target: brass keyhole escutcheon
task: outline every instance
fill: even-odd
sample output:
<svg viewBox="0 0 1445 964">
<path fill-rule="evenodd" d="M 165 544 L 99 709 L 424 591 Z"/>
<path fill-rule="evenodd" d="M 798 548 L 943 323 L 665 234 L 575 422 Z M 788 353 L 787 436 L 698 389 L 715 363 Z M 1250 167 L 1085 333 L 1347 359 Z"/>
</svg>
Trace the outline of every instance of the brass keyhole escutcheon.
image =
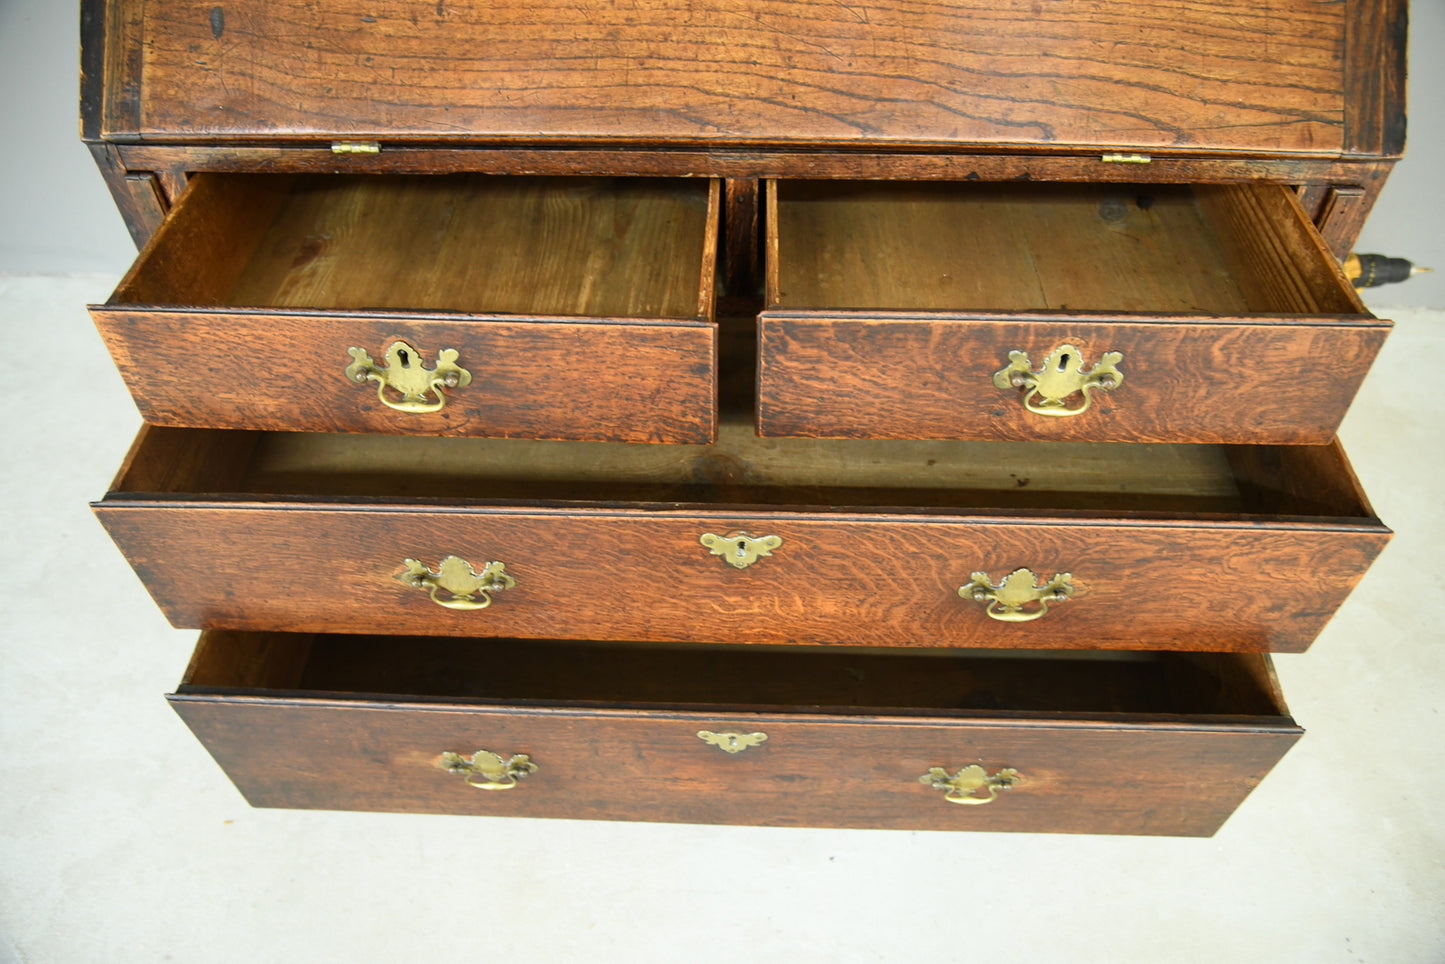
<svg viewBox="0 0 1445 964">
<path fill-rule="evenodd" d="M 1021 780 L 1021 774 L 1014 768 L 1002 768 L 990 776 L 981 765 L 973 764 L 960 769 L 951 777 L 943 767 L 932 767 L 918 781 L 935 789 L 945 790 L 945 799 L 950 802 L 965 805 L 980 805 L 992 802 L 1000 791 L 1011 789 Z M 979 796 L 979 791 L 987 791 L 987 796 Z"/>
<path fill-rule="evenodd" d="M 1009 352 L 1009 364 L 994 374 L 993 381 L 997 388 L 1021 391 L 1023 405 L 1028 411 L 1042 416 L 1063 417 L 1080 415 L 1091 407 L 1094 391 L 1108 391 L 1120 386 L 1124 376 L 1117 366 L 1123 359 L 1122 353 L 1115 351 L 1105 352 L 1092 368 L 1085 371 L 1085 361 L 1079 349 L 1069 343 L 1054 349 L 1045 359 L 1041 367 L 1035 371 L 1026 352 L 1017 350 Z M 1083 401 L 1070 408 L 1066 400 L 1076 395 Z"/>
<path fill-rule="evenodd" d="M 442 560 L 435 571 L 416 559 L 404 559 L 405 570 L 395 576 L 397 580 L 415 588 L 427 590 L 432 601 L 442 607 L 457 610 L 477 610 L 487 608 L 492 602 L 491 594 L 516 586 L 516 580 L 506 572 L 504 563 L 495 561 L 487 563 L 480 572 L 475 571 L 470 562 L 450 554 Z"/>
<path fill-rule="evenodd" d="M 1049 603 L 1064 601 L 1072 597 L 1074 590 L 1071 573 L 1058 573 L 1042 583 L 1033 571 L 1025 567 L 1011 572 L 998 584 L 993 584 L 987 572 L 972 572 L 970 582 L 958 589 L 958 595 L 985 604 L 987 616 L 1007 622 L 1024 622 L 1041 618 L 1047 613 Z"/>
<path fill-rule="evenodd" d="M 722 557 L 727 563 L 738 569 L 746 568 L 764 557 L 770 556 L 773 550 L 779 548 L 784 541 L 777 535 L 757 536 L 747 532 L 736 531 L 726 536 L 720 536 L 713 533 L 707 533 L 701 536 L 699 540 L 713 555 Z"/>
<path fill-rule="evenodd" d="M 768 739 L 768 735 L 762 732 L 744 733 L 731 731 L 719 733 L 703 730 L 697 733 L 698 738 L 730 754 L 737 754 L 751 747 L 756 747 Z"/>
<path fill-rule="evenodd" d="M 347 348 L 352 360 L 345 370 L 345 376 L 352 381 L 364 384 L 369 381 L 376 383 L 378 399 L 387 406 L 398 411 L 423 414 L 439 411 L 447 402 L 446 390 L 464 387 L 471 382 L 470 372 L 456 364 L 460 352 L 453 349 L 444 349 L 438 352 L 436 366 L 428 369 L 423 362 L 422 353 L 405 341 L 398 340 L 390 345 L 384 353 L 385 365 L 376 363 L 366 351 L 357 347 Z M 400 399 L 391 398 L 389 393 L 401 395 Z"/>
<path fill-rule="evenodd" d="M 538 771 L 538 766 L 525 754 L 517 754 L 505 759 L 500 755 L 488 750 L 478 750 L 470 758 L 451 751 L 442 752 L 438 764 L 448 772 L 465 775 L 468 785 L 485 790 L 506 790 L 515 787 L 518 780 Z"/>
</svg>

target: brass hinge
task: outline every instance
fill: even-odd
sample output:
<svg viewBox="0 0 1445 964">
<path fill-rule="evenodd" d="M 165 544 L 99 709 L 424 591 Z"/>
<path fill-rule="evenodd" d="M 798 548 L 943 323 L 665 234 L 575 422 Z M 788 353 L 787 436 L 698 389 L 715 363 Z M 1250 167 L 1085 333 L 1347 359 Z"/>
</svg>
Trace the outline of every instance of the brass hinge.
<svg viewBox="0 0 1445 964">
<path fill-rule="evenodd" d="M 381 148 L 379 141 L 337 141 L 331 143 L 331 153 L 336 154 L 378 154 Z"/>
<path fill-rule="evenodd" d="M 1101 160 L 1106 163 L 1147 164 L 1151 162 L 1151 157 L 1146 154 L 1110 153 L 1102 155 Z"/>
</svg>

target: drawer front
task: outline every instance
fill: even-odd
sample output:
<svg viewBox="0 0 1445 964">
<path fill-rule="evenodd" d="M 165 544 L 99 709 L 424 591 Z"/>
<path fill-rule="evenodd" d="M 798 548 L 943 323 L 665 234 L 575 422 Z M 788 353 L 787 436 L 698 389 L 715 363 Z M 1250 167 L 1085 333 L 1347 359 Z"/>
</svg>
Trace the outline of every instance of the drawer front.
<svg viewBox="0 0 1445 964">
<path fill-rule="evenodd" d="M 758 428 L 762 435 L 812 437 L 1214 442 L 1241 443 L 1329 441 L 1389 331 L 1388 323 L 1341 318 L 1285 321 L 1206 319 L 1081 319 L 1063 316 L 993 317 L 934 314 L 813 313 L 769 311 L 759 318 Z M 1083 372 L 1058 404 L 1010 383 L 1013 353 L 1024 352 L 1028 376 L 1059 365 Z M 1086 379 L 1109 353 L 1117 353 L 1117 385 L 1105 389 Z"/>
<path fill-rule="evenodd" d="M 1011 721 L 798 718 L 775 714 L 709 714 L 693 712 L 471 707 L 398 703 L 357 705 L 341 701 L 172 696 L 174 707 L 253 806 L 785 826 L 1192 835 L 1211 835 L 1300 735 L 1297 726 L 1278 718 L 1218 724 L 1075 723 L 1030 719 Z M 975 764 L 990 778 L 1006 767 L 1018 772 L 1007 793 L 983 787 L 954 793 L 987 803 L 956 804 L 919 779 L 939 767 L 950 777 Z M 471 763 L 480 749 L 508 760 L 524 754 L 535 770 L 520 778 L 447 771 L 443 753 L 454 753 Z M 699 732 L 766 734 L 766 740 L 734 753 L 700 739 Z M 516 784 L 500 792 L 468 786 L 468 780 Z"/>
<path fill-rule="evenodd" d="M 186 627 L 357 633 L 386 629 L 409 634 L 776 643 L 1251 651 L 1300 651 L 1308 646 L 1389 538 L 1379 525 L 1183 524 L 1116 519 L 1085 521 L 677 511 L 380 507 L 371 510 L 312 504 L 225 506 L 131 504 L 99 503 L 96 512 L 173 624 Z M 491 603 L 462 610 L 437 604 L 453 597 L 401 581 L 411 559 L 436 572 L 449 555 L 466 561 L 477 574 L 496 561 L 515 585 L 474 595 Z M 1015 621 L 993 601 L 974 598 L 1024 566 L 1042 583 L 1069 573 L 1071 596 L 1030 621 Z M 781 540 L 745 568 L 727 561 L 747 540 L 736 533 Z M 989 587 L 972 585 L 975 571 L 986 574 Z M 1037 613 L 1041 605 L 1027 602 L 1018 612 Z M 715 554 L 700 540 L 715 535 Z"/>
<path fill-rule="evenodd" d="M 91 313 L 146 422 L 168 426 L 685 443 L 710 443 L 716 434 L 716 326 L 709 321 L 579 320 L 470 316 L 427 316 L 368 313 L 169 310 L 104 305 Z M 465 385 L 428 385 L 413 401 L 384 376 L 400 362 L 435 369 L 444 350 L 465 374 Z M 418 357 L 402 359 L 387 351 L 399 343 Z M 375 362 L 369 369 L 356 364 L 358 348 Z"/>
</svg>

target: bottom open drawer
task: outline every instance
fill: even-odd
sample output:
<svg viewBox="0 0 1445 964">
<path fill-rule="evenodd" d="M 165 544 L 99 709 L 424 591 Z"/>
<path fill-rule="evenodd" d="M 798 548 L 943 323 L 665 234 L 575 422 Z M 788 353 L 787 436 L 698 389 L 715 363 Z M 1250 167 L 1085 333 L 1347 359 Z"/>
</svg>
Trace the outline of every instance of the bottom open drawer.
<svg viewBox="0 0 1445 964">
<path fill-rule="evenodd" d="M 788 826 L 1189 835 L 1211 835 L 1301 734 L 1286 709 L 1267 655 L 1234 654 L 971 651 L 880 652 L 863 649 L 828 649 L 276 634 L 212 631 L 202 635 L 185 678 L 169 700 L 253 806 Z"/>
</svg>

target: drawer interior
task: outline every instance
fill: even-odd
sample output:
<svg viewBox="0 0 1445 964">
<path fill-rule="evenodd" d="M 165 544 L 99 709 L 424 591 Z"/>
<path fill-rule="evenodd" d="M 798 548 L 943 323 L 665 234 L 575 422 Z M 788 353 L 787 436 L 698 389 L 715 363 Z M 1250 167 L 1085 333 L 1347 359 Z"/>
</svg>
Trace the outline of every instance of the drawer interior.
<svg viewBox="0 0 1445 964">
<path fill-rule="evenodd" d="M 745 645 L 666 645 L 614 642 L 316 635 L 211 631 L 202 635 L 178 694 L 246 694 L 391 695 L 422 699 L 727 707 L 929 714 L 1000 712 L 1288 717 L 1269 657 L 1259 654 L 980 650 L 881 653 L 862 648 L 749 647 Z"/>
<path fill-rule="evenodd" d="M 1004 509 L 1286 516 L 1375 522 L 1372 511 L 1337 443 L 1323 446 L 1246 446 L 1045 442 L 988 442 L 758 438 L 746 418 L 725 419 L 715 445 L 682 445 L 229 431 L 145 427 L 107 497 L 116 500 L 208 496 L 228 498 L 447 500 L 608 503 L 670 503 L 825 507 L 884 506 L 905 509 Z"/>
<path fill-rule="evenodd" d="M 705 179 L 616 178 L 461 175 L 260 175 L 198 174 L 109 303 L 335 310 L 363 309 L 642 318 L 698 318 L 712 315 L 718 185 Z"/>
<path fill-rule="evenodd" d="M 1367 313 L 1288 190 L 1277 185 L 1150 185 L 1053 183 L 770 181 L 768 303 L 776 308 L 941 311 L 1091 311 L 1185 313 L 1231 316 L 1261 313 L 1347 315 Z"/>
</svg>

